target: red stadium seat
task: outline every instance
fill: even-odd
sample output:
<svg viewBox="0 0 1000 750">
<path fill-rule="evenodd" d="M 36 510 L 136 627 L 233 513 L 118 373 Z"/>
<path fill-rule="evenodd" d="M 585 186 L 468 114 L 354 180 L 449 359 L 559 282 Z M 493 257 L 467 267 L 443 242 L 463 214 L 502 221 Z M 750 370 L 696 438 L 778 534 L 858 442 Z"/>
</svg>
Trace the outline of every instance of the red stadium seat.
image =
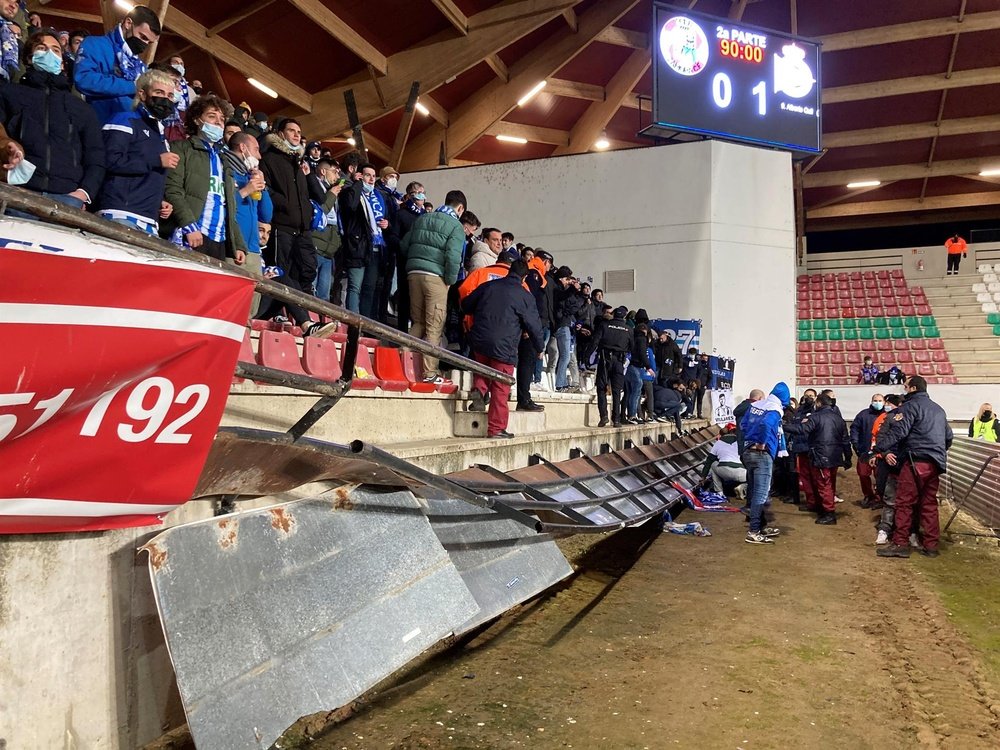
<svg viewBox="0 0 1000 750">
<path fill-rule="evenodd" d="M 313 377 L 329 381 L 335 381 L 340 379 L 342 371 L 336 344 L 333 340 L 305 337 L 303 341 L 303 354 L 302 361 L 305 371 Z"/>
<path fill-rule="evenodd" d="M 876 340 L 860 340 L 860 347 L 861 351 L 866 352 L 872 352 L 876 351 Z"/>
<path fill-rule="evenodd" d="M 863 289 L 863 282 L 859 279 L 855 280 L 851 280 L 850 284 L 850 288 L 855 291 L 859 291 Z"/>
<path fill-rule="evenodd" d="M 950 361 L 948 357 L 947 352 L 942 349 L 940 350 L 935 350 L 931 352 L 931 361 L 938 363 L 946 362 Z"/>
<path fill-rule="evenodd" d="M 799 380 L 806 381 L 808 382 L 814 378 L 814 371 L 812 366 L 799 366 L 798 371 L 798 376 Z"/>
<path fill-rule="evenodd" d="M 813 342 L 799 341 L 797 344 L 797 352 L 810 353 L 813 351 Z"/>
<path fill-rule="evenodd" d="M 889 274 L 891 278 L 896 279 L 904 279 L 904 274 L 901 269 L 892 269 Z"/>
<path fill-rule="evenodd" d="M 875 272 L 875 279 L 888 280 L 889 278 L 889 274 L 888 270 L 883 269 Z"/>
<path fill-rule="evenodd" d="M 916 306 L 916 315 L 932 315 L 932 308 L 927 304 L 919 304 L 919 302 Z"/>
<path fill-rule="evenodd" d="M 851 318 L 855 317 L 855 310 L 851 307 L 842 307 L 839 312 L 839 317 L 844 318 Z"/>
<path fill-rule="evenodd" d="M 894 305 L 890 306 L 886 305 L 885 310 L 884 317 L 900 317 L 900 312 L 898 307 Z"/>
<path fill-rule="evenodd" d="M 916 308 L 911 305 L 900 305 L 900 312 L 902 316 L 916 316 Z"/>
<path fill-rule="evenodd" d="M 302 375 L 306 374 L 301 365 L 296 339 L 290 333 L 271 331 L 262 331 L 260 335 L 257 360 L 260 365 L 287 372 Z"/>
<path fill-rule="evenodd" d="M 408 390 L 410 384 L 404 373 L 402 366 L 398 349 L 378 345 L 375 349 L 374 370 L 375 376 L 382 381 L 381 389 L 388 391 L 399 392 Z"/>
<path fill-rule="evenodd" d="M 829 352 L 844 352 L 844 341 L 830 341 L 829 344 Z"/>
<path fill-rule="evenodd" d="M 831 352 L 829 356 L 831 365 L 842 365 L 846 364 L 846 357 L 844 352 Z"/>
<path fill-rule="evenodd" d="M 857 271 L 854 271 L 849 273 L 849 278 L 852 280 L 859 280 L 863 277 L 862 276 L 861 272 Z"/>
<path fill-rule="evenodd" d="M 823 282 L 835 282 L 836 278 L 835 273 L 824 273 L 821 278 Z"/>
<path fill-rule="evenodd" d="M 935 367 L 931 364 L 918 364 L 917 367 L 917 374 L 924 376 L 931 376 L 935 375 Z"/>
<path fill-rule="evenodd" d="M 860 351 L 860 344 L 858 340 L 849 340 L 845 342 L 845 350 L 849 352 L 856 352 Z"/>
<path fill-rule="evenodd" d="M 838 365 L 834 365 L 831 369 L 831 376 L 834 378 L 846 379 L 848 376 L 846 366 L 842 364 Z"/>
<path fill-rule="evenodd" d="M 799 365 L 809 365 L 813 364 L 813 357 L 812 353 L 800 352 L 797 357 L 797 361 Z"/>
<path fill-rule="evenodd" d="M 846 282 L 849 278 L 849 274 L 846 272 L 840 272 L 835 276 L 838 282 L 842 281 Z"/>
<path fill-rule="evenodd" d="M 934 339 L 926 339 L 928 349 L 933 350 L 943 350 L 944 346 L 943 342 L 940 338 Z"/>
<path fill-rule="evenodd" d="M 923 350 L 927 350 L 927 343 L 925 339 L 912 339 L 910 342 L 910 349 L 914 351 Z"/>
<path fill-rule="evenodd" d="M 830 362 L 830 355 L 825 352 L 818 352 L 813 354 L 813 358 L 812 363 L 816 365 L 828 365 Z"/>
<path fill-rule="evenodd" d="M 828 380 L 830 377 L 830 370 L 829 366 L 825 365 L 821 365 L 814 368 L 814 377 L 819 380 Z"/>
<path fill-rule="evenodd" d="M 949 363 L 937 363 L 936 368 L 937 374 L 943 376 L 949 376 L 954 374 L 953 366 Z"/>
<path fill-rule="evenodd" d="M 817 342 L 813 342 L 813 352 L 828 352 L 828 342 L 822 341 Z"/>
<path fill-rule="evenodd" d="M 352 380 L 352 388 L 363 390 L 373 390 L 381 386 L 381 381 L 374 375 L 375 371 L 371 361 L 371 357 L 369 347 L 359 342 L 355 367 L 354 376 Z M 343 368 L 343 358 L 346 351 L 346 345 L 341 348 L 341 365 Z"/>
<path fill-rule="evenodd" d="M 857 351 L 850 351 L 846 353 L 846 360 L 848 364 L 853 365 L 859 365 L 863 363 L 863 358 L 861 352 Z"/>
<path fill-rule="evenodd" d="M 256 359 L 250 336 L 250 330 L 249 328 L 244 331 L 244 336 L 241 342 L 240 352 L 238 358 L 238 362 L 243 362 L 252 364 L 256 364 Z M 232 383 L 242 383 L 245 379 L 234 375 Z"/>
<path fill-rule="evenodd" d="M 909 351 L 909 344 L 908 340 L 904 339 L 897 339 L 893 341 L 893 349 L 896 351 Z"/>
<path fill-rule="evenodd" d="M 423 363 L 422 356 L 419 352 L 409 351 L 402 351 L 402 357 L 404 372 L 409 380 L 417 386 L 422 386 L 419 388 L 414 387 L 410 389 L 416 392 L 431 392 L 435 390 L 444 394 L 450 394 L 456 392 L 458 388 L 458 384 L 450 381 L 447 381 L 442 384 L 435 386 L 431 384 L 422 383 Z M 431 385 L 431 390 L 425 390 L 426 385 Z"/>
<path fill-rule="evenodd" d="M 930 351 L 914 351 L 913 354 L 913 358 L 915 362 L 920 363 L 927 363 L 931 361 Z"/>
<path fill-rule="evenodd" d="M 862 271 L 862 278 L 868 280 L 875 280 L 875 271 Z"/>
<path fill-rule="evenodd" d="M 911 364 L 914 360 L 913 354 L 909 351 L 896 351 L 897 362 L 902 365 L 903 364 Z"/>
</svg>

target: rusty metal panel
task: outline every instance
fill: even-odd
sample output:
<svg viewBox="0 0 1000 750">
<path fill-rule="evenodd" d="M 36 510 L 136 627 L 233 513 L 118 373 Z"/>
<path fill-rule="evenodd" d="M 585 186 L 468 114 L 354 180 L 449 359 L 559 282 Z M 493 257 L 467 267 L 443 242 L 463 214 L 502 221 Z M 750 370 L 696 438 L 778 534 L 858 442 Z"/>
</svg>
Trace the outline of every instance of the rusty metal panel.
<svg viewBox="0 0 1000 750">
<path fill-rule="evenodd" d="M 189 726 L 199 750 L 233 750 L 268 748 L 298 717 L 347 704 L 477 614 L 478 605 L 432 530 L 421 504 L 410 492 L 339 488 L 316 497 L 169 529 L 146 545 L 154 591 Z"/>
<path fill-rule="evenodd" d="M 551 536 L 537 533 L 518 523 L 460 501 L 437 495 L 427 498 L 427 513 L 432 528 L 479 606 L 479 611 L 456 630 L 457 634 L 465 633 L 500 615 L 512 607 L 534 597 L 571 574 L 572 569 Z"/>
<path fill-rule="evenodd" d="M 972 482 L 983 467 L 985 462 L 992 457 L 1000 455 L 1000 445 L 964 437 L 956 437 L 948 453 L 948 478 L 953 499 L 960 503 L 965 499 L 961 507 L 976 517 L 979 521 L 992 528 L 1000 528 L 1000 458 L 993 458 L 974 487 Z"/>
</svg>

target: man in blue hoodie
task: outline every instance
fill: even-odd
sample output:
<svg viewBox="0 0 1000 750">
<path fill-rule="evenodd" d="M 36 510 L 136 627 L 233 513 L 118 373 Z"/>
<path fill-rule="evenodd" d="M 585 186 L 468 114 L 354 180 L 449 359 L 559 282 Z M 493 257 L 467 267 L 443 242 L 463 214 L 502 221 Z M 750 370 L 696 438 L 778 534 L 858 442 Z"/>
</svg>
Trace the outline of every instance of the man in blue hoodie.
<svg viewBox="0 0 1000 750">
<path fill-rule="evenodd" d="M 749 529 L 744 541 L 753 544 L 773 544 L 773 538 L 780 533 L 779 529 L 764 526 L 764 511 L 769 495 L 774 462 L 777 456 L 787 452 L 781 426 L 784 407 L 790 403 L 789 387 L 782 381 L 775 385 L 768 397 L 751 405 L 740 422 L 744 443 L 742 462 L 747 471 L 747 493 L 750 504 Z"/>
</svg>

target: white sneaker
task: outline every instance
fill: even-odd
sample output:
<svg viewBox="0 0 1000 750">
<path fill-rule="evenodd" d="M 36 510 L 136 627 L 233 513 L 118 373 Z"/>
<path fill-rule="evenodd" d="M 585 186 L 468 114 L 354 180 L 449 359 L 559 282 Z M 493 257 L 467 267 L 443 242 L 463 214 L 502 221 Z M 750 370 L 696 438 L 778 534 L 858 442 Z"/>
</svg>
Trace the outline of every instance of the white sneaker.
<svg viewBox="0 0 1000 750">
<path fill-rule="evenodd" d="M 763 545 L 774 544 L 773 539 L 762 534 L 764 533 L 748 531 L 745 537 L 745 542 L 751 544 L 756 544 Z"/>
<path fill-rule="evenodd" d="M 769 538 L 776 537 L 780 535 L 780 529 L 773 527 L 764 527 L 760 533 Z"/>
<path fill-rule="evenodd" d="M 835 503 L 843 503 L 844 501 L 844 499 L 837 496 L 836 495 L 834 499 Z"/>
<path fill-rule="evenodd" d="M 529 391 L 536 392 L 542 391 L 544 390 L 540 382 L 532 382 L 529 386 Z"/>
<path fill-rule="evenodd" d="M 921 549 L 922 545 L 919 537 L 916 533 L 912 533 L 909 537 L 909 547 L 916 549 Z"/>
<path fill-rule="evenodd" d="M 747 496 L 747 483 L 742 483 L 737 485 L 735 489 L 735 493 L 738 499 L 745 501 Z"/>
<path fill-rule="evenodd" d="M 875 542 L 876 545 L 886 545 L 889 541 L 888 537 L 887 532 L 883 530 L 879 530 Z"/>
</svg>

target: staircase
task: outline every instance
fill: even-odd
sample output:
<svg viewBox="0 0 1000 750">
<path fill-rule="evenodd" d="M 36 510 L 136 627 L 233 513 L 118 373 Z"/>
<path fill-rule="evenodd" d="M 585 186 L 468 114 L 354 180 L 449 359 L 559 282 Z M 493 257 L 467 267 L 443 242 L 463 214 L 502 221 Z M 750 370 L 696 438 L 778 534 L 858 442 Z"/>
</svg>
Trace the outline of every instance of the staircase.
<svg viewBox="0 0 1000 750">
<path fill-rule="evenodd" d="M 931 280 L 921 280 L 921 285 L 931 306 L 947 351 L 959 383 L 1000 383 L 1000 338 L 994 335 L 992 326 L 987 323 L 987 316 L 972 290 L 972 284 L 981 281 L 981 276 L 973 272 Z"/>
</svg>

